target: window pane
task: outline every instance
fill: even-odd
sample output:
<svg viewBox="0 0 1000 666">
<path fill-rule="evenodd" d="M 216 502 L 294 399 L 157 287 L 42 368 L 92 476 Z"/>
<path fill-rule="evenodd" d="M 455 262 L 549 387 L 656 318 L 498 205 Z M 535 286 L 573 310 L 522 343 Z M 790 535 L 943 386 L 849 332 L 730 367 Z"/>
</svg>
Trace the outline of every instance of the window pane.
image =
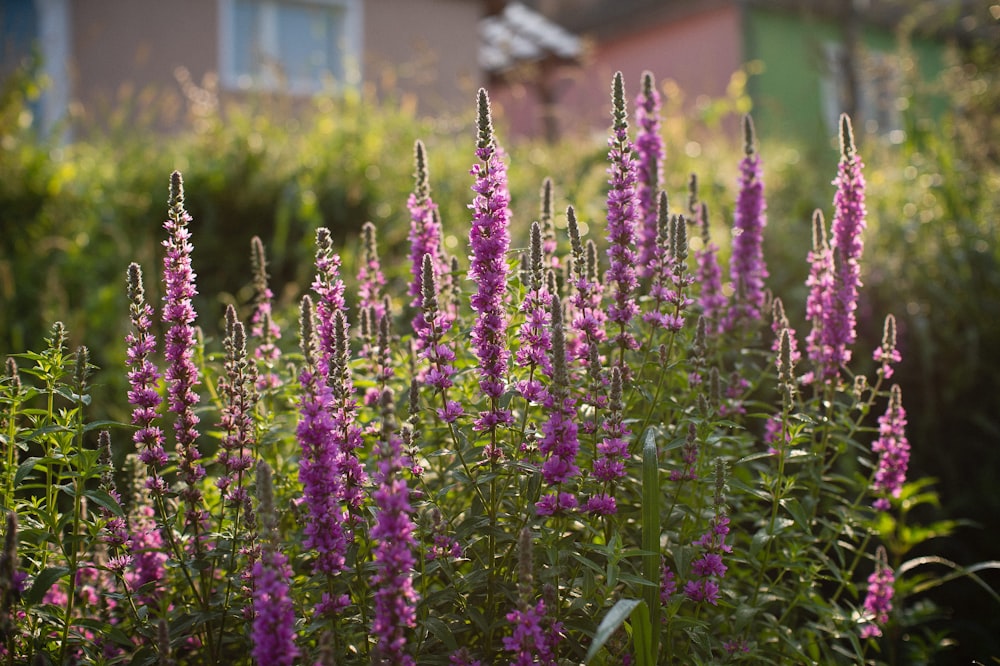
<svg viewBox="0 0 1000 666">
<path fill-rule="evenodd" d="M 236 0 L 234 4 L 233 23 L 234 21 L 233 58 L 234 73 L 238 77 L 256 77 L 260 72 L 261 59 L 260 10 L 260 3 L 254 0 Z"/>
<path fill-rule="evenodd" d="M 339 79 L 342 75 L 341 59 L 339 53 L 341 23 L 341 8 L 326 6 L 315 6 L 283 4 L 279 6 L 277 14 L 277 37 L 281 63 L 289 82 L 301 84 L 305 83 L 317 85 L 329 74 Z"/>
</svg>

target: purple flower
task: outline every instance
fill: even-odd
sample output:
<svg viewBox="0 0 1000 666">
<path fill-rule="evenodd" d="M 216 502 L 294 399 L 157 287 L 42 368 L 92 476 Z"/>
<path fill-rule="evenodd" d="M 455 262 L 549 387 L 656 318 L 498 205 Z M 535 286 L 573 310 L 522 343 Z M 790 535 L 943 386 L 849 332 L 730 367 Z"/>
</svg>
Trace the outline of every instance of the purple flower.
<svg viewBox="0 0 1000 666">
<path fill-rule="evenodd" d="M 662 165 L 665 155 L 663 141 L 660 135 L 660 119 L 661 99 L 652 74 L 647 71 L 642 74 L 642 91 L 636 100 L 636 123 L 638 128 L 635 146 L 638 160 L 636 192 L 637 196 L 638 218 L 641 222 L 640 247 L 638 263 L 644 277 L 651 277 L 654 273 L 653 263 L 657 245 L 657 208 L 656 197 L 662 178 Z"/>
<path fill-rule="evenodd" d="M 253 620 L 251 630 L 252 647 L 251 654 L 258 665 L 273 664 L 288 666 L 296 662 L 299 652 L 294 639 L 295 614 L 293 604 L 289 594 L 289 583 L 292 573 L 285 555 L 278 548 L 276 536 L 277 515 L 274 507 L 272 473 L 269 466 L 262 461 L 257 468 L 258 519 L 263 544 L 261 557 L 253 564 L 252 571 L 253 586 L 252 599 Z"/>
<path fill-rule="evenodd" d="M 597 444 L 593 464 L 593 476 L 601 485 L 602 490 L 596 497 L 613 496 L 614 484 L 626 475 L 625 463 L 628 456 L 628 443 L 631 432 L 624 420 L 623 384 L 621 369 L 615 365 L 611 370 L 611 382 L 608 403 L 609 414 L 602 424 L 606 436 Z M 607 502 L 600 500 L 593 504 L 588 501 L 587 508 L 597 514 L 610 508 Z"/>
<path fill-rule="evenodd" d="M 545 601 L 540 599 L 534 606 L 524 604 L 507 614 L 506 618 L 513 628 L 512 635 L 503 638 L 504 649 L 513 653 L 513 658 L 509 663 L 513 666 L 529 666 L 538 664 L 553 665 L 557 664 L 549 642 L 549 634 L 543 625 L 546 617 Z"/>
<path fill-rule="evenodd" d="M 478 97 L 478 138 L 476 154 L 482 163 L 474 165 L 471 172 L 475 179 L 473 190 L 476 194 L 472 204 L 473 218 L 469 238 L 472 255 L 469 273 L 477 285 L 477 292 L 472 296 L 471 305 L 477 316 L 471 335 L 473 347 L 479 362 L 480 388 L 490 401 L 489 409 L 481 412 L 474 425 L 477 430 L 494 430 L 496 426 L 509 424 L 512 420 L 510 411 L 499 408 L 499 399 L 504 390 L 504 380 L 510 353 L 506 345 L 506 329 L 508 318 L 505 306 L 508 272 L 506 257 L 510 241 L 508 225 L 510 216 L 506 169 L 494 136 L 488 96 L 484 89 L 480 89 Z"/>
<path fill-rule="evenodd" d="M 827 240 L 825 224 L 821 210 L 815 210 L 813 217 L 813 248 L 808 254 L 810 271 L 805 284 L 809 289 L 806 302 L 806 317 L 811 323 L 811 329 L 806 341 L 807 354 L 814 367 L 814 372 L 805 378 L 807 382 L 811 381 L 824 382 L 838 376 L 838 366 L 833 359 L 832 349 L 828 343 L 827 329 L 829 324 L 828 313 L 832 312 L 835 307 L 831 300 L 834 292 L 834 263 L 832 251 Z"/>
<path fill-rule="evenodd" d="M 576 460 L 579 449 L 576 400 L 570 395 L 566 353 L 565 335 L 562 318 L 561 303 L 555 298 L 550 304 L 552 339 L 551 356 L 552 386 L 542 402 L 550 416 L 542 426 L 542 437 L 538 445 L 539 451 L 546 457 L 542 467 L 542 476 L 547 485 L 554 486 L 551 493 L 542 498 L 535 506 L 540 515 L 552 515 L 561 511 L 576 508 L 578 502 L 571 494 L 562 492 L 560 486 L 569 482 L 580 473 Z"/>
<path fill-rule="evenodd" d="M 163 434 L 161 429 L 154 425 L 161 399 L 156 387 L 159 379 L 159 372 L 148 356 L 155 351 L 156 341 L 150 331 L 152 323 L 153 308 L 146 302 L 141 267 L 133 262 L 128 268 L 127 275 L 128 292 L 132 330 L 126 337 L 129 388 L 128 399 L 133 408 L 132 423 L 137 429 L 133 436 L 141 460 L 151 472 L 148 482 L 150 489 L 165 493 L 166 483 L 156 474 L 169 460 L 163 445 Z"/>
<path fill-rule="evenodd" d="M 185 484 L 180 496 L 187 504 L 185 522 L 196 530 L 206 516 L 203 510 L 198 507 L 203 497 L 197 483 L 206 475 L 200 461 L 201 455 L 196 445 L 198 417 L 194 411 L 200 398 L 194 389 L 199 382 L 198 370 L 193 361 L 195 342 L 195 331 L 192 325 L 197 316 L 191 300 L 196 294 L 194 273 L 191 268 L 190 217 L 184 207 L 184 194 L 181 174 L 175 170 L 171 176 L 168 220 L 163 224 L 169 238 L 162 243 L 166 249 L 164 261 L 164 279 L 165 287 L 163 321 L 168 327 L 165 343 L 165 356 L 167 364 L 166 379 L 168 386 L 168 409 L 176 415 L 174 425 L 180 475 Z"/>
<path fill-rule="evenodd" d="M 612 301 L 607 308 L 607 319 L 619 328 L 612 341 L 621 349 L 618 364 L 623 370 L 623 379 L 628 379 L 628 370 L 624 363 L 624 350 L 638 348 L 638 342 L 628 330 L 629 324 L 640 310 L 633 297 L 638 283 L 636 272 L 637 255 L 635 250 L 638 203 L 636 192 L 637 176 L 632 144 L 628 137 L 628 128 L 624 86 L 621 72 L 616 72 L 613 84 L 613 118 L 612 135 L 609 139 L 609 191 L 607 199 L 607 219 L 608 253 L 610 266 L 606 274 L 606 282 L 614 288 Z"/>
<path fill-rule="evenodd" d="M 659 197 L 656 244 L 650 264 L 650 274 L 653 279 L 649 292 L 652 305 L 651 310 L 643 315 L 643 320 L 657 327 L 673 332 L 680 331 L 684 323 L 683 311 L 694 301 L 686 297 L 686 289 L 693 282 L 693 278 L 687 271 L 688 244 L 686 220 L 681 216 L 668 214 L 667 194 L 661 191 Z M 666 312 L 661 311 L 664 306 L 669 306 Z"/>
<path fill-rule="evenodd" d="M 675 574 L 671 568 L 664 562 L 662 566 L 660 593 L 660 597 L 662 605 L 667 605 L 676 592 L 677 586 Z"/>
<path fill-rule="evenodd" d="M 381 292 L 385 285 L 386 280 L 381 268 L 377 250 L 376 231 L 375 225 L 367 221 L 362 227 L 363 249 L 360 267 L 357 274 L 358 288 L 358 308 L 362 310 L 373 309 L 376 322 L 385 314 L 385 307 L 382 301 Z"/>
<path fill-rule="evenodd" d="M 716 513 L 710 521 L 709 530 L 692 544 L 702 549 L 702 555 L 692 562 L 691 571 L 693 578 L 685 584 L 684 591 L 688 598 L 696 603 L 704 601 L 716 606 L 719 597 L 720 589 L 718 583 L 729 569 L 723 562 L 722 554 L 732 553 L 732 547 L 726 544 L 725 540 L 729 532 L 729 519 L 724 513 L 725 466 L 720 460 L 716 465 L 715 493 L 713 501 Z"/>
<path fill-rule="evenodd" d="M 254 617 L 251 634 L 253 643 L 251 654 L 257 664 L 272 664 L 290 666 L 295 663 L 299 653 L 294 641 L 294 630 L 295 616 L 288 583 L 291 573 L 286 556 L 281 552 L 272 548 L 265 550 L 262 558 L 254 564 L 252 573 L 254 581 L 253 600 Z"/>
<path fill-rule="evenodd" d="M 422 302 L 424 290 L 424 255 L 430 255 L 432 272 L 436 279 L 440 280 L 448 271 L 448 266 L 442 251 L 441 242 L 441 226 L 438 214 L 438 208 L 431 198 L 425 148 L 423 142 L 417 141 L 415 145 L 415 190 L 409 195 L 407 206 L 410 213 L 410 227 L 409 236 L 412 279 L 409 284 L 409 292 L 412 297 L 411 305 L 419 310 L 413 321 L 413 327 L 418 336 L 418 346 L 423 339 L 423 330 L 426 325 L 425 314 L 422 310 Z"/>
<path fill-rule="evenodd" d="M 695 260 L 697 265 L 695 281 L 701 286 L 698 300 L 703 315 L 708 322 L 712 322 L 711 330 L 716 333 L 720 328 L 719 324 L 729 300 L 722 291 L 721 270 L 718 260 L 719 247 L 711 240 L 708 219 L 707 205 L 702 203 L 697 217 L 696 224 L 701 231 L 702 247 L 695 251 Z"/>
<path fill-rule="evenodd" d="M 419 596 L 413 586 L 413 571 L 416 561 L 414 554 L 416 543 L 407 483 L 401 476 L 401 439 L 394 433 L 385 431 L 379 465 L 378 487 L 372 495 L 378 511 L 370 535 L 374 545 L 375 574 L 373 578 L 375 614 L 372 624 L 372 632 L 378 638 L 376 663 L 411 665 L 415 663 L 414 658 L 405 652 L 407 629 L 416 626 L 416 604 Z"/>
<path fill-rule="evenodd" d="M 273 294 L 268 285 L 268 276 L 266 270 L 266 260 L 263 243 L 259 237 L 255 236 L 251 239 L 251 259 L 254 289 L 254 309 L 250 322 L 250 335 L 258 342 L 253 355 L 265 367 L 258 380 L 257 389 L 262 390 L 279 387 L 282 381 L 273 370 L 281 356 L 281 350 L 275 342 L 281 338 L 281 328 L 272 320 L 272 302 Z"/>
<path fill-rule="evenodd" d="M 226 401 L 219 426 L 226 432 L 220 443 L 217 459 L 225 470 L 216 482 L 226 501 L 242 504 L 248 500 L 243 483 L 244 475 L 253 465 L 253 456 L 250 449 L 254 442 L 254 430 L 253 413 L 257 398 L 255 391 L 257 379 L 255 366 L 247 361 L 246 336 L 242 322 L 238 321 L 235 308 L 230 304 L 226 310 L 226 335 L 223 342 L 226 353 L 225 367 L 227 375 L 219 380 L 219 391 Z"/>
<path fill-rule="evenodd" d="M 761 319 L 765 301 L 764 282 L 768 275 L 762 252 L 763 232 L 766 225 L 765 204 L 761 174 L 760 155 L 755 151 L 753 126 L 750 116 L 746 116 L 744 121 L 745 137 L 745 156 L 740 164 L 740 183 L 734 222 L 734 233 L 730 272 L 733 288 L 733 303 L 723 321 L 724 330 L 733 330 L 739 325 L 749 325 Z"/>
<path fill-rule="evenodd" d="M 543 251 L 540 225 L 536 222 L 531 225 L 530 236 L 529 281 L 528 290 L 520 308 L 526 319 L 521 327 L 519 336 L 521 343 L 515 358 L 517 365 L 529 369 L 529 373 L 533 378 L 535 367 L 547 375 L 552 375 L 552 364 L 548 356 L 552 348 L 550 311 L 554 301 L 554 276 L 551 271 L 546 272 L 543 268 Z M 534 382 L 529 380 L 519 387 L 523 396 L 530 400 L 544 399 Z"/>
<path fill-rule="evenodd" d="M 880 363 L 879 374 L 882 379 L 890 379 L 894 373 L 892 364 L 901 362 L 902 357 L 897 347 L 896 321 L 894 315 L 890 314 L 885 319 L 883 335 L 881 346 L 874 351 L 873 358 L 876 362 Z"/>
<path fill-rule="evenodd" d="M 882 635 L 881 629 L 889 621 L 889 613 L 892 609 L 892 599 L 894 595 L 894 573 L 887 563 L 886 551 L 880 546 L 877 552 L 875 569 L 868 579 L 868 588 L 864 603 L 866 621 L 861 630 L 861 638 L 878 637 Z"/>
<path fill-rule="evenodd" d="M 865 181 L 862 174 L 863 164 L 856 151 L 850 120 L 847 115 L 841 115 L 841 155 L 837 178 L 833 181 L 836 188 L 834 200 L 835 213 L 831 230 L 832 240 L 831 245 L 835 263 L 836 288 L 832 300 L 832 311 L 827 314 L 827 343 L 833 351 L 832 361 L 838 365 L 848 363 L 852 356 L 848 348 L 856 339 L 856 322 L 855 313 L 861 281 L 860 272 L 860 260 L 863 250 L 862 234 L 866 226 Z"/>
<path fill-rule="evenodd" d="M 588 362 L 592 355 L 597 355 L 597 345 L 606 339 L 604 325 L 607 317 L 601 306 L 603 290 L 602 284 L 599 279 L 599 257 L 597 248 L 593 241 L 588 241 L 585 249 L 580 237 L 578 223 L 573 207 L 567 207 L 567 227 L 570 237 L 572 252 L 572 274 L 573 292 L 569 302 L 569 314 L 570 328 L 574 333 L 568 341 L 568 350 L 571 358 Z"/>
<path fill-rule="evenodd" d="M 873 490 L 879 497 L 874 504 L 875 508 L 884 512 L 890 508 L 889 496 L 899 497 L 906 477 L 911 448 L 905 434 L 906 414 L 901 402 L 901 390 L 899 385 L 893 385 L 890 392 L 889 404 L 885 413 L 879 417 L 879 437 L 872 445 L 873 452 L 879 455 L 873 486 Z"/>
<path fill-rule="evenodd" d="M 301 310 L 301 343 L 305 364 L 298 377 L 302 388 L 299 406 L 300 415 L 296 433 L 301 449 L 299 465 L 299 479 L 303 486 L 303 498 L 308 514 L 305 530 L 304 548 L 318 551 L 316 569 L 331 576 L 344 568 L 347 539 L 344 527 L 345 515 L 339 501 L 344 495 L 342 478 L 339 473 L 341 465 L 342 451 L 338 444 L 334 411 L 333 391 L 326 381 L 325 375 L 317 369 L 318 358 L 314 332 L 314 317 L 311 298 L 303 296 Z"/>
<path fill-rule="evenodd" d="M 340 275 L 341 257 L 333 251 L 333 242 L 329 229 L 321 227 L 316 230 L 316 247 L 315 262 L 316 274 L 311 287 L 317 298 L 316 310 L 318 344 L 322 363 L 317 364 L 321 368 L 326 368 L 332 363 L 335 353 L 337 332 L 335 328 L 334 315 L 337 311 L 346 312 L 346 305 L 344 297 L 345 287 Z M 333 382 L 337 380 L 331 377 L 329 381 Z"/>
</svg>

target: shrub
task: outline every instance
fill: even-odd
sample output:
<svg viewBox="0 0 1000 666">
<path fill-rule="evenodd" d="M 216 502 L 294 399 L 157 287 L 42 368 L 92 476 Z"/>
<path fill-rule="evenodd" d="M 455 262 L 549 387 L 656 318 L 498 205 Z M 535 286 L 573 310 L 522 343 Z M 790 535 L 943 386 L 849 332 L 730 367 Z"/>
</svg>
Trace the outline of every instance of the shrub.
<svg viewBox="0 0 1000 666">
<path fill-rule="evenodd" d="M 0 627 L 7 659 L 51 663 L 578 663 L 842 663 L 920 661 L 940 648 L 922 594 L 947 579 L 966 576 L 1000 599 L 976 574 L 994 563 L 962 567 L 940 557 L 913 557 L 913 548 L 952 529 L 954 523 L 912 524 L 913 510 L 936 499 L 926 480 L 906 481 L 909 452 L 902 390 L 891 381 L 900 357 L 891 316 L 878 349 L 858 348 L 856 315 L 866 185 L 848 119 L 842 119 L 841 158 L 830 231 L 818 212 L 808 262 L 807 336 L 792 331 L 780 299 L 767 292 L 763 245 L 766 209 L 760 157 L 748 119 L 739 177 L 730 277 L 723 285 L 717 246 L 708 238 L 689 256 L 688 234 L 706 239 L 709 223 L 694 183 L 685 206 L 669 206 L 662 187 L 662 148 L 656 127 L 659 104 L 651 77 L 644 81 L 635 143 L 630 137 L 621 75 L 615 77 L 606 200 L 579 209 L 606 209 L 605 234 L 582 233 L 586 218 L 567 208 L 564 237 L 549 181 L 522 252 L 513 249 L 506 156 L 496 139 L 485 90 L 479 94 L 467 263 L 440 244 L 439 193 L 431 189 L 424 146 L 418 143 L 405 294 L 385 278 L 374 225 L 366 225 L 351 302 L 334 232 L 317 230 L 308 292 L 300 300 L 297 354 L 277 345 L 296 334 L 275 325 L 263 243 L 252 240 L 253 290 L 242 303 L 227 306 L 219 344 L 199 333 L 193 267 L 217 257 L 202 250 L 197 220 L 188 213 L 181 173 L 171 175 L 159 313 L 137 262 L 126 273 L 131 330 L 126 339 L 131 427 L 88 417 L 93 369 L 86 348 L 67 353 L 65 326 L 53 326 L 45 350 L 12 356 L 3 384 L 5 546 L 0 571 Z M 124 471 L 112 465 L 112 437 L 136 445 Z M 870 357 L 875 363 L 869 376 L 851 370 Z"/>
</svg>

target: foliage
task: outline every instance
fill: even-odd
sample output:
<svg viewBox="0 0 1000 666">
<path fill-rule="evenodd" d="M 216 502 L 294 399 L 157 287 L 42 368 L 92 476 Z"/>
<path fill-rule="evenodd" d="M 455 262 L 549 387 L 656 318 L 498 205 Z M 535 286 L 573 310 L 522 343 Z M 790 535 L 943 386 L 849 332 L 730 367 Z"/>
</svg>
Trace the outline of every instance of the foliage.
<svg viewBox="0 0 1000 666">
<path fill-rule="evenodd" d="M 505 226 L 506 174 L 481 100 L 476 157 L 473 237 L 453 268 L 428 254 L 387 281 L 375 246 L 348 267 L 333 250 L 342 237 L 324 227 L 314 236 L 313 259 L 281 278 L 312 285 L 300 302 L 300 353 L 266 354 L 279 330 L 269 328 L 270 292 L 259 260 L 250 291 L 231 296 L 250 326 L 232 308 L 219 327 L 203 311 L 204 336 L 177 346 L 187 333 L 184 234 L 189 219 L 179 173 L 171 178 L 169 260 L 164 274 L 167 316 L 144 294 L 138 269 L 129 270 L 130 336 L 127 340 L 132 427 L 90 417 L 93 379 L 86 349 L 66 353 L 66 328 L 54 325 L 43 351 L 15 355 L 2 384 L 3 506 L 8 512 L 2 581 L 3 644 L 9 663 L 251 663 L 251 655 L 325 663 L 639 663 L 916 663 L 943 646 L 926 624 L 935 612 L 925 591 L 957 576 L 976 581 L 1000 604 L 979 573 L 998 564 L 963 565 L 924 553 L 930 540 L 949 535 L 955 522 L 914 523 L 912 511 L 938 500 L 925 478 L 905 483 L 890 474 L 905 441 L 899 389 L 889 387 L 895 344 L 887 333 L 878 368 L 867 362 L 873 349 L 855 346 L 856 371 L 843 366 L 824 382 L 810 357 L 796 353 L 787 319 L 746 317 L 725 325 L 698 317 L 702 289 L 687 242 L 688 218 L 703 225 L 694 191 L 690 207 L 659 201 L 655 264 L 646 278 L 629 274 L 630 152 L 619 107 L 610 157 L 614 235 L 590 215 L 589 231 L 543 204 L 539 221 L 558 217 L 555 237 Z M 275 169 L 292 188 L 291 202 L 335 172 L 305 161 L 301 171 L 280 172 L 282 146 L 262 133 L 257 155 L 244 155 L 246 191 L 230 192 L 211 178 L 231 166 L 225 150 L 211 152 L 189 181 L 194 267 L 238 259 L 232 236 L 212 241 L 193 206 L 199 186 L 232 197 L 277 197 L 251 175 Z M 405 137 L 352 128 L 362 150 L 396 150 Z M 123 473 L 102 450 L 132 437 L 139 449 Z M 463 208 L 469 197 L 435 186 L 433 201 L 451 210 Z M 369 200 L 364 191 L 314 204 L 340 211 Z M 567 185 L 583 211 L 602 209 L 595 193 Z M 306 240 L 273 228 L 288 261 Z M 162 359 L 143 345 L 162 328 L 169 328 Z M 405 196 L 379 192 L 368 205 L 402 206 Z M 295 616 L 293 636 L 281 636 L 273 617 Z M 423 276 L 418 298 L 404 294 L 413 269 Z M 344 274 L 359 274 L 360 289 L 345 296 Z M 172 441 L 179 449 L 161 460 L 156 447 Z M 500 293 L 475 290 L 501 275 Z M 347 145 L 326 142 L 320 152 L 346 152 Z M 408 146 L 395 167 L 409 173 Z M 515 238 L 510 252 L 497 239 L 508 232 Z M 103 429 L 98 448 L 87 434 Z M 150 275 L 154 263 L 136 252 Z M 104 372 L 125 375 L 123 363 Z M 285 325 L 280 340 L 297 338 Z M 511 152 L 512 176 L 521 165 Z"/>
</svg>

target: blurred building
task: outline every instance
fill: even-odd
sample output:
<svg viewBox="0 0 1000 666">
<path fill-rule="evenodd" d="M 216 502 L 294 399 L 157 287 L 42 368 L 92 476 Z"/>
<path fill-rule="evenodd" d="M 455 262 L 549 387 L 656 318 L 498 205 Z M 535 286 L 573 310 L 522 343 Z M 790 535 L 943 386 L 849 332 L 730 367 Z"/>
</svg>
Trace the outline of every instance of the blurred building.
<svg viewBox="0 0 1000 666">
<path fill-rule="evenodd" d="M 651 71 L 680 101 L 685 111 L 697 114 L 712 107 L 711 100 L 744 95 L 751 101 L 755 122 L 762 133 L 824 144 L 835 134 L 838 115 L 846 111 L 870 132 L 899 138 L 901 116 L 914 82 L 933 80 L 943 67 L 946 43 L 963 40 L 996 24 L 984 0 L 518 0 L 494 11 L 499 18 L 512 14 L 511 26 L 528 23 L 512 17 L 532 13 L 572 35 L 581 46 L 571 61 L 550 51 L 505 62 L 494 57 L 483 61 L 489 84 L 516 133 L 552 137 L 567 130 L 607 128 L 613 72 L 622 70 L 630 98 L 637 92 L 643 69 Z M 521 30 L 529 38 L 552 33 L 529 24 Z M 907 35 L 907 52 L 900 51 L 900 31 Z"/>
<path fill-rule="evenodd" d="M 900 129 L 900 105 L 905 105 L 907 77 L 931 80 L 942 67 L 943 42 L 977 28 L 964 24 L 989 4 L 979 0 L 0 0 L 0 76 L 35 51 L 47 85 L 36 110 L 38 126 L 47 131 L 72 109 L 72 118 L 93 122 L 127 108 L 133 115 L 152 108 L 166 127 L 203 88 L 223 98 L 258 93 L 299 100 L 321 91 L 336 93 L 346 87 L 364 87 L 385 100 L 411 99 L 423 113 L 469 109 L 476 87 L 488 84 L 499 115 L 514 135 L 555 138 L 562 134 L 607 129 L 612 73 L 623 71 L 630 99 L 635 97 L 643 70 L 650 70 L 688 112 L 703 112 L 713 100 L 741 95 L 750 100 L 761 133 L 784 132 L 790 139 L 830 135 L 840 112 L 849 112 L 871 130 L 888 135 Z M 912 29 L 920 23 L 935 26 L 909 42 L 915 59 L 899 56 L 896 32 L 900 24 Z"/>
<path fill-rule="evenodd" d="M 170 104 L 160 95 L 179 94 L 183 86 L 215 86 L 221 96 L 264 92 L 297 98 L 363 84 L 386 96 L 415 95 L 424 111 L 432 112 L 469 104 L 482 77 L 477 61 L 479 42 L 477 26 L 484 7 L 478 0 L 4 0 L 0 4 L 0 74 L 36 52 L 47 84 L 39 119 L 42 129 L 49 129 L 72 108 L 75 115 L 90 118 L 121 106 L 154 99 L 165 114 Z"/>
</svg>

